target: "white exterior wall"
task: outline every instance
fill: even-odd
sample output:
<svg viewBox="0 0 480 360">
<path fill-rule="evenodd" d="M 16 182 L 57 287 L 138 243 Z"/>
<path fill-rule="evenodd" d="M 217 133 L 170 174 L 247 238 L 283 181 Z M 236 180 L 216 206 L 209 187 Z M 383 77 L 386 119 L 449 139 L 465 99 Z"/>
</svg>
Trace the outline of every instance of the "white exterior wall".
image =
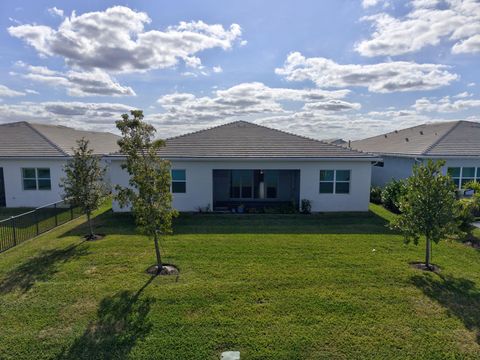
<svg viewBox="0 0 480 360">
<path fill-rule="evenodd" d="M 213 169 L 243 169 L 300 170 L 300 199 L 309 199 L 312 203 L 312 211 L 319 212 L 346 211 L 368 211 L 371 177 L 371 165 L 369 161 L 255 161 L 172 161 L 172 169 L 186 169 L 186 193 L 173 193 L 173 207 L 180 211 L 195 211 L 199 206 L 204 207 L 209 204 L 213 205 Z M 321 169 L 327 170 L 338 169 L 351 170 L 350 194 L 319 194 L 319 178 Z M 120 166 L 122 161 L 113 159 L 110 166 L 110 177 L 113 185 L 118 184 L 124 186 L 128 186 L 128 175 Z M 115 201 L 113 205 L 113 211 L 128 211 L 128 209 L 121 209 Z"/>
<path fill-rule="evenodd" d="M 32 159 L 0 159 L 0 165 L 3 169 L 4 174 L 6 207 L 37 207 L 62 200 L 61 196 L 62 192 L 59 185 L 63 173 L 62 168 L 66 161 L 65 159 L 54 159 L 50 160 Z M 22 168 L 50 168 L 51 190 L 23 190 L 22 172 Z"/>
<path fill-rule="evenodd" d="M 386 156 L 382 156 L 384 165 L 384 167 L 372 166 L 372 185 L 382 187 L 393 179 L 400 179 L 407 178 L 412 175 L 412 171 L 415 160 L 412 158 L 406 158 Z"/>
<path fill-rule="evenodd" d="M 5 188 L 6 207 L 37 207 L 61 201 L 63 192 L 59 185 L 62 177 L 64 176 L 63 167 L 67 162 L 68 158 L 50 159 L 0 159 L 0 168 L 3 168 Z M 22 168 L 50 168 L 51 190 L 23 190 Z M 110 184 L 109 172 L 108 169 L 104 181 L 108 184 Z M 108 166 L 108 163 L 103 160 L 99 163 L 103 166 Z"/>
<path fill-rule="evenodd" d="M 392 179 L 404 179 L 410 177 L 413 171 L 413 167 L 416 162 L 414 158 L 383 156 L 384 167 L 378 167 L 372 166 L 372 184 L 378 186 L 382 186 L 382 187 Z M 480 158 L 451 158 L 446 160 L 446 164 L 443 169 L 443 173 L 446 174 L 448 167 L 480 167 Z M 427 159 L 418 159 L 426 163 Z M 441 159 L 433 159 L 435 161 Z"/>
</svg>

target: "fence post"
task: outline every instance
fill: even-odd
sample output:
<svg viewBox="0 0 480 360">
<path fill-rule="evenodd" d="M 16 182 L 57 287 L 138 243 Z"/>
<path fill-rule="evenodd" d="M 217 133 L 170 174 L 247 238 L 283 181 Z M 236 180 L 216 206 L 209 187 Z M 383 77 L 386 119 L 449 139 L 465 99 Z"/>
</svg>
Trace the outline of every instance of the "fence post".
<svg viewBox="0 0 480 360">
<path fill-rule="evenodd" d="M 35 215 L 36 230 L 36 234 L 38 237 L 39 233 L 39 223 L 38 214 L 38 210 L 35 209 L 34 213 Z"/>
<path fill-rule="evenodd" d="M 57 203 L 54 204 L 55 221 L 55 227 L 59 226 L 58 225 L 57 209 Z"/>
<path fill-rule="evenodd" d="M 14 246 L 18 245 L 17 244 L 17 240 L 16 227 L 15 217 L 13 217 L 11 218 L 12 222 L 13 238 L 14 242 Z"/>
</svg>

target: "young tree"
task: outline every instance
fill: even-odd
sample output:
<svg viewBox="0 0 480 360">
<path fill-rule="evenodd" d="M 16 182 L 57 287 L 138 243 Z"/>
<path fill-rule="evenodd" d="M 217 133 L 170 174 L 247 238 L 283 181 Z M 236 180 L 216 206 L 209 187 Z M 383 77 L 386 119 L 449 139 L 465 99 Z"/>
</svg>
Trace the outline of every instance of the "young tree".
<svg viewBox="0 0 480 360">
<path fill-rule="evenodd" d="M 77 141 L 77 147 L 73 149 L 74 153 L 72 159 L 68 161 L 64 168 L 65 177 L 61 179 L 61 186 L 64 191 L 63 198 L 68 201 L 73 206 L 80 207 L 87 216 L 89 231 L 87 239 L 91 240 L 96 238 L 93 228 L 92 217 L 92 212 L 99 207 L 107 192 L 106 187 L 103 181 L 105 170 L 100 164 L 100 158 L 93 154 L 93 149 L 89 148 L 89 141 L 84 138 Z"/>
<path fill-rule="evenodd" d="M 441 170 L 445 163 L 444 161 L 434 162 L 430 160 L 426 164 L 414 165 L 413 174 L 407 181 L 406 192 L 400 200 L 400 215 L 393 220 L 391 225 L 395 229 L 399 230 L 404 234 L 406 243 L 413 241 L 417 246 L 421 236 L 424 236 L 426 240 L 426 246 L 425 265 L 427 269 L 432 270 L 430 262 L 431 258 L 431 241 L 437 243 L 442 239 L 457 232 L 457 227 L 456 218 L 458 206 L 455 196 L 453 180 L 447 175 L 442 175 Z"/>
<path fill-rule="evenodd" d="M 130 174 L 129 187 L 116 186 L 116 198 L 122 207 L 130 205 L 139 230 L 154 240 L 157 264 L 157 275 L 161 272 L 163 268 L 159 246 L 159 235 L 172 233 L 172 219 L 177 213 L 172 207 L 172 196 L 170 190 L 171 179 L 170 168 L 170 163 L 158 156 L 158 150 L 165 145 L 164 140 L 154 140 L 155 128 L 143 121 L 144 116 L 142 110 L 131 111 L 132 118 L 127 114 L 122 115 L 122 120 L 116 122 L 117 127 L 121 132 L 123 138 L 118 141 L 120 152 L 126 156 L 126 162 L 121 166 Z"/>
</svg>

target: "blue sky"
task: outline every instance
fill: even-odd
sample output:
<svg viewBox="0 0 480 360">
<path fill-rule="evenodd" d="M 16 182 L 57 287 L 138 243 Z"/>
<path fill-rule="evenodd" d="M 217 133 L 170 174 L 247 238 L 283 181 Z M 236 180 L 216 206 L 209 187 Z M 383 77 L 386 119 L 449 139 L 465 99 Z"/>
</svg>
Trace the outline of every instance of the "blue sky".
<svg viewBox="0 0 480 360">
<path fill-rule="evenodd" d="M 3 1 L 0 5 L 0 39 L 2 46 L 0 57 L 0 122 L 27 120 L 89 129 L 114 131 L 114 121 L 131 108 L 143 108 L 147 120 L 155 125 L 161 138 L 239 119 L 243 119 L 316 138 L 341 138 L 355 139 L 425 122 L 458 119 L 479 120 L 480 48 L 480 3 L 474 0 L 419 0 L 405 1 L 383 0 L 287 1 L 99 1 Z"/>
</svg>

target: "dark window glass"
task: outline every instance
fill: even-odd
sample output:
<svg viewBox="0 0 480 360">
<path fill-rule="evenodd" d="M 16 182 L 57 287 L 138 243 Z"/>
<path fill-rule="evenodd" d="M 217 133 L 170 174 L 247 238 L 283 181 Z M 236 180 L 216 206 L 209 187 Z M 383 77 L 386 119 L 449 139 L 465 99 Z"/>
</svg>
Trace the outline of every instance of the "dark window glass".
<svg viewBox="0 0 480 360">
<path fill-rule="evenodd" d="M 333 181 L 334 179 L 334 171 L 332 170 L 321 170 L 320 173 L 320 181 Z"/>
<path fill-rule="evenodd" d="M 240 198 L 241 178 L 241 173 L 238 171 L 234 170 L 232 171 L 231 172 L 231 178 L 230 197 L 233 198 Z"/>
<path fill-rule="evenodd" d="M 186 182 L 182 181 L 177 181 L 179 182 L 172 182 L 172 193 L 185 193 L 186 191 Z"/>
<path fill-rule="evenodd" d="M 38 189 L 41 190 L 51 190 L 51 183 L 50 179 L 39 179 L 38 182 Z"/>
<path fill-rule="evenodd" d="M 241 197 L 244 198 L 252 198 L 252 186 L 248 186 L 242 186 L 241 189 Z"/>
<path fill-rule="evenodd" d="M 448 175 L 455 178 L 456 177 L 460 177 L 460 167 L 449 167 L 447 171 Z"/>
<path fill-rule="evenodd" d="M 39 168 L 38 170 L 37 168 L 38 178 L 41 179 L 50 179 L 50 169 L 46 168 Z"/>
<path fill-rule="evenodd" d="M 457 188 L 458 188 L 460 183 L 460 179 L 453 179 L 453 181 Z"/>
<path fill-rule="evenodd" d="M 266 194 L 266 198 L 273 199 L 277 198 L 278 194 L 278 179 L 279 175 L 278 171 L 272 170 L 268 171 L 265 171 L 264 177 L 265 183 Z"/>
<path fill-rule="evenodd" d="M 350 170 L 337 170 L 336 173 L 336 181 L 350 181 Z"/>
<path fill-rule="evenodd" d="M 184 170 L 172 170 L 172 180 L 175 181 L 185 181 L 186 179 L 186 171 Z"/>
<path fill-rule="evenodd" d="M 36 172 L 35 168 L 24 168 L 23 171 L 23 178 L 35 179 L 36 177 Z"/>
<path fill-rule="evenodd" d="M 23 186 L 24 190 L 36 190 L 37 188 L 36 180 L 34 179 L 32 180 L 28 179 L 24 179 L 23 182 Z"/>
<path fill-rule="evenodd" d="M 348 182 L 336 182 L 335 191 L 335 193 L 340 194 L 348 194 L 350 189 L 350 183 Z"/>
<path fill-rule="evenodd" d="M 334 183 L 332 182 L 320 182 L 320 187 L 319 192 L 322 193 L 333 193 L 334 185 L 333 187 Z"/>
<path fill-rule="evenodd" d="M 462 177 L 465 178 L 474 178 L 475 176 L 475 168 L 473 167 L 464 167 L 462 170 Z"/>
</svg>

